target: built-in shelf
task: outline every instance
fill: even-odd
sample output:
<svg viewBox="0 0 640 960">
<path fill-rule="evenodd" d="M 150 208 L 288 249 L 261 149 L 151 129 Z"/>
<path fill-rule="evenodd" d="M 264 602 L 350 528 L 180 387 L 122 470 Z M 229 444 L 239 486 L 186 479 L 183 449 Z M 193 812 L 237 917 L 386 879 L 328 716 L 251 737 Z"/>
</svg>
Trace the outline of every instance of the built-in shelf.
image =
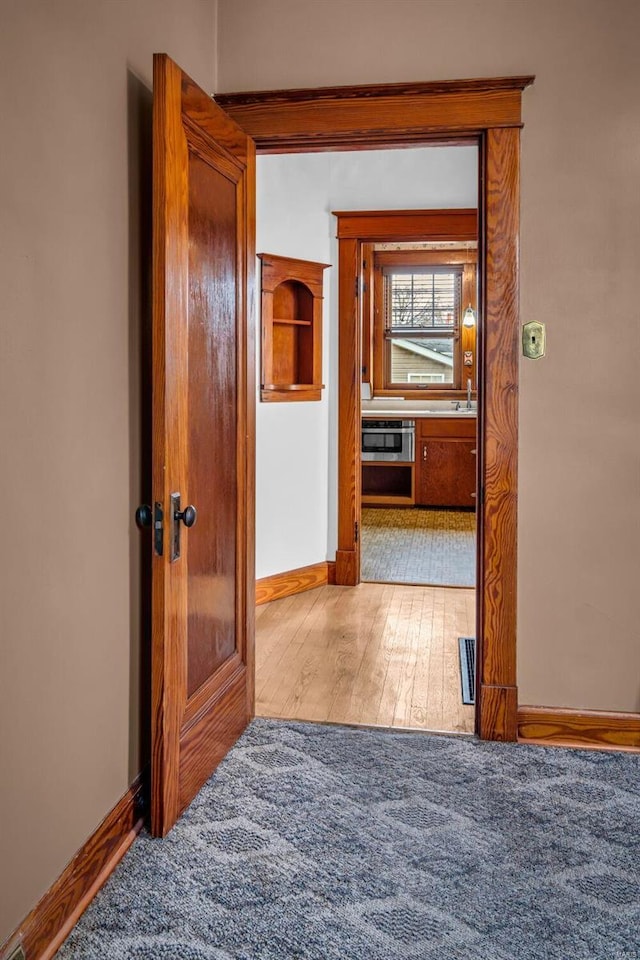
<svg viewBox="0 0 640 960">
<path fill-rule="evenodd" d="M 273 323 L 278 324 L 284 324 L 306 326 L 311 326 L 311 321 L 307 320 L 303 320 L 287 318 L 273 317 Z"/>
<path fill-rule="evenodd" d="M 322 325 L 323 271 L 330 265 L 263 253 L 258 255 L 262 263 L 262 359 L 261 400 L 269 402 L 320 400 L 322 388 Z"/>
<path fill-rule="evenodd" d="M 363 505 L 413 505 L 415 501 L 414 480 L 414 463 L 408 462 L 363 461 L 362 466 L 362 480 L 361 499 Z"/>
<path fill-rule="evenodd" d="M 285 385 L 277 384 L 266 384 L 263 389 L 276 390 L 288 390 L 292 391 L 301 390 L 307 390 L 314 389 L 320 386 L 324 389 L 324 384 L 319 385 L 309 384 L 289 384 Z"/>
</svg>

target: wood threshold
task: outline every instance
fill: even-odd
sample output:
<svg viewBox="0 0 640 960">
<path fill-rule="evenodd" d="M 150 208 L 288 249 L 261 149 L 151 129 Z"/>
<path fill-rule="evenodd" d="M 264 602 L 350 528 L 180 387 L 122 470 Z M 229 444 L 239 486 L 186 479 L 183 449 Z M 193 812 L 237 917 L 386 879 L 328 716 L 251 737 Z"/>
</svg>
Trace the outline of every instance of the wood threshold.
<svg viewBox="0 0 640 960">
<path fill-rule="evenodd" d="M 329 561 L 323 561 L 318 563 L 265 577 L 256 581 L 256 606 L 309 590 L 327 584 L 335 583 L 335 562 Z"/>
<path fill-rule="evenodd" d="M 51 960 L 83 913 L 131 846 L 143 826 L 143 781 L 147 774 L 143 772 L 83 845 L 50 888 L 12 936 L 0 948 L 0 957 L 8 956 L 10 950 L 22 945 L 26 960 Z"/>
<path fill-rule="evenodd" d="M 536 706 L 520 706 L 517 711 L 518 741 L 533 744 L 588 749 L 622 751 L 640 753 L 640 713 L 610 712 Z"/>
</svg>

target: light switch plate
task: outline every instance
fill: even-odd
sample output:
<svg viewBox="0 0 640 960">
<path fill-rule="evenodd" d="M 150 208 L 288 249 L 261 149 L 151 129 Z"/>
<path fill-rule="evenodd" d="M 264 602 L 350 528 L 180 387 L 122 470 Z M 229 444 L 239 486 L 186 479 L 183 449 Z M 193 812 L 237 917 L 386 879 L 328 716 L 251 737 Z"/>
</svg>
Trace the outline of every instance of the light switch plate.
<svg viewBox="0 0 640 960">
<path fill-rule="evenodd" d="M 546 337 L 545 324 L 534 321 L 523 324 L 522 339 L 523 355 L 530 359 L 539 359 L 545 355 Z"/>
</svg>

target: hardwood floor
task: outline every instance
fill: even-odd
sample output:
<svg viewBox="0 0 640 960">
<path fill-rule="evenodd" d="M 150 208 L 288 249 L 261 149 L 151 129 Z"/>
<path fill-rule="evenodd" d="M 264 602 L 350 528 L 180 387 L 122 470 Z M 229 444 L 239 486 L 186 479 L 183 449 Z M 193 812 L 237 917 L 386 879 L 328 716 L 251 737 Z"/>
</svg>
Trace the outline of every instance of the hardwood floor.
<svg viewBox="0 0 640 960">
<path fill-rule="evenodd" d="M 457 637 L 475 635 L 475 590 L 376 583 L 363 583 L 356 587 L 326 586 L 260 606 L 256 612 L 256 712 L 257 716 L 469 733 L 474 731 L 474 707 L 462 705 Z"/>
</svg>

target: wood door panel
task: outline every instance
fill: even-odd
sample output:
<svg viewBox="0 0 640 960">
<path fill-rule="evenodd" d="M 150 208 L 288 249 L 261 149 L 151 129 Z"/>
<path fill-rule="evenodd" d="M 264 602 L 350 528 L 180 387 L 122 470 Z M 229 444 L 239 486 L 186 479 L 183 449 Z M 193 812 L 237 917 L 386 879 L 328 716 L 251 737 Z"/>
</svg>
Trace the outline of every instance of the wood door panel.
<svg viewBox="0 0 640 960">
<path fill-rule="evenodd" d="M 236 458 L 236 378 L 237 360 L 236 195 L 238 174 L 232 179 L 196 154 L 190 152 L 189 173 L 189 345 L 188 409 L 189 423 L 188 501 L 200 506 L 197 524 L 185 536 L 188 541 L 188 628 L 187 693 L 188 698 L 236 651 L 236 600 L 235 596 L 237 463 Z"/>
<path fill-rule="evenodd" d="M 178 801 L 180 810 L 185 809 L 228 751 L 230 744 L 234 743 L 242 733 L 247 723 L 247 713 L 244 680 L 247 671 L 243 668 L 242 674 L 222 692 L 218 698 L 208 703 L 206 707 L 182 733 L 180 743 L 180 771 Z"/>
<path fill-rule="evenodd" d="M 427 439 L 419 442 L 419 466 L 418 503 L 422 505 L 451 507 L 460 506 L 471 507 L 475 505 L 476 473 L 475 440 Z"/>
<path fill-rule="evenodd" d="M 165 835 L 228 749 L 232 746 L 253 713 L 253 612 L 255 600 L 253 537 L 254 495 L 254 422 L 253 339 L 247 320 L 253 291 L 255 207 L 255 148 L 251 140 L 165 55 L 154 56 L 153 472 L 153 501 L 163 507 L 164 550 L 153 554 L 152 675 L 152 772 L 151 827 L 154 835 Z M 181 524 L 180 557 L 172 558 L 171 495 L 180 493 L 182 510 L 191 502 L 198 512 L 196 525 L 188 529 Z"/>
</svg>

